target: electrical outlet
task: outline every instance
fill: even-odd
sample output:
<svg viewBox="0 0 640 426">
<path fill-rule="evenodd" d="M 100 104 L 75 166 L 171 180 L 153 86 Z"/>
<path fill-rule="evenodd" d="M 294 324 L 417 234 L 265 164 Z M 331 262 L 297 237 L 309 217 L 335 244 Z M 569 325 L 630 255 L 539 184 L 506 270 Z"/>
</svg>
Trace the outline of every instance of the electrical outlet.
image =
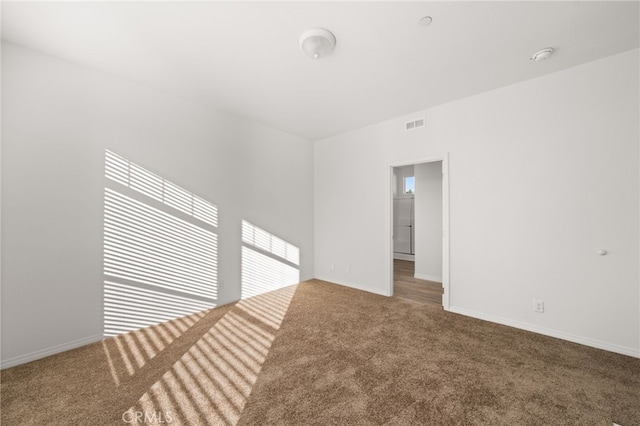
<svg viewBox="0 0 640 426">
<path fill-rule="evenodd" d="M 348 265 L 347 266 L 346 270 L 347 268 L 347 273 L 351 273 L 351 267 L 352 266 Z"/>
<path fill-rule="evenodd" d="M 333 263 L 331 263 L 330 268 L 332 271 L 335 270 L 335 264 Z"/>
<path fill-rule="evenodd" d="M 540 300 L 535 300 L 535 298 L 533 302 L 534 308 L 534 312 L 539 313 L 544 313 L 544 301 Z"/>
<path fill-rule="evenodd" d="M 223 289 L 224 287 L 224 282 L 223 280 L 219 280 L 218 283 L 218 287 L 219 289 Z"/>
</svg>

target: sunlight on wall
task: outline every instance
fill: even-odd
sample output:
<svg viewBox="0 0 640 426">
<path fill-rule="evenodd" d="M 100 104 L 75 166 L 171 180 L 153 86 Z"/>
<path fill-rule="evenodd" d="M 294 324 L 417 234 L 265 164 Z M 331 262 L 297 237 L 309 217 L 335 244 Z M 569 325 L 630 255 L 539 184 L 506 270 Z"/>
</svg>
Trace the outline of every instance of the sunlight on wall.
<svg viewBox="0 0 640 426">
<path fill-rule="evenodd" d="M 105 161 L 105 174 L 107 178 L 104 203 L 104 336 L 113 336 L 214 307 L 217 301 L 217 207 L 172 183 L 107 150 Z"/>
<path fill-rule="evenodd" d="M 282 288 L 293 284 L 297 284 L 300 280 L 299 263 L 299 248 L 256 226 L 247 221 L 242 221 L 242 243 L 241 298 L 244 299 Z"/>
<path fill-rule="evenodd" d="M 108 179 L 121 184 L 145 195 L 177 209 L 217 228 L 218 215 L 217 206 L 191 193 L 155 174 L 106 149 L 105 166 L 105 174 Z"/>
<path fill-rule="evenodd" d="M 211 308 L 208 304 L 192 299 L 173 295 L 169 296 L 162 292 L 148 290 L 125 284 L 114 282 L 105 281 L 105 307 L 109 308 L 110 316 L 105 316 L 105 327 L 115 334 L 119 334 L 156 324 L 181 316 L 185 316 Z"/>
<path fill-rule="evenodd" d="M 137 374 L 147 374 L 156 362 L 173 364 L 126 413 L 131 416 L 143 413 L 170 413 L 174 424 L 236 424 L 260 372 L 287 311 L 299 280 L 299 248 L 246 221 L 242 222 L 242 300 L 232 307 L 206 333 L 193 326 L 206 316 L 205 310 L 214 306 L 217 301 L 217 222 L 218 214 L 216 206 L 107 150 L 105 163 L 104 258 L 104 335 L 113 337 L 102 342 L 105 358 L 116 386 L 123 390 Z M 194 342 L 187 351 L 181 350 L 174 356 L 176 338 L 182 344 Z"/>
<path fill-rule="evenodd" d="M 141 412 L 169 414 L 176 424 L 205 424 L 236 425 L 264 363 L 277 331 L 280 327 L 296 290 L 296 286 L 292 286 L 239 302 L 225 315 L 174 364 L 138 401 L 127 413 L 131 416 Z"/>
</svg>

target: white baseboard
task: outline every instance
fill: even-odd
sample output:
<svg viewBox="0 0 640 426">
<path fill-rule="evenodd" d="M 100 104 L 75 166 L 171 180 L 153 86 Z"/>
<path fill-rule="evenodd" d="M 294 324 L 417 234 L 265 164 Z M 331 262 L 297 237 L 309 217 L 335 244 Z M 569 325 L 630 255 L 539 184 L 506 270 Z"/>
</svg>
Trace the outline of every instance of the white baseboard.
<svg viewBox="0 0 640 426">
<path fill-rule="evenodd" d="M 402 260 L 415 261 L 415 255 L 399 253 L 395 253 L 394 251 L 393 258 L 395 259 Z"/>
<path fill-rule="evenodd" d="M 339 280 L 317 277 L 315 279 L 333 284 L 335 284 L 363 291 L 388 297 L 390 295 L 386 291 L 382 290 L 373 290 L 369 288 L 366 288 L 362 286 L 357 284 L 344 281 L 337 281 Z"/>
<path fill-rule="evenodd" d="M 89 344 L 94 343 L 103 339 L 103 335 L 100 334 L 76 340 L 42 349 L 25 354 L 6 359 L 0 360 L 0 369 L 8 368 L 29 362 L 39 359 L 62 352 L 80 347 Z"/>
<path fill-rule="evenodd" d="M 548 336 L 557 338 L 584 345 L 637 358 L 640 358 L 640 348 L 632 348 L 598 340 L 563 332 L 513 320 L 506 318 L 478 312 L 455 306 L 450 306 L 448 311 L 475 318 L 512 327 Z"/>
<path fill-rule="evenodd" d="M 425 280 L 441 283 L 442 283 L 442 277 L 433 276 L 429 275 L 425 275 L 416 273 L 414 275 L 415 278 Z"/>
</svg>

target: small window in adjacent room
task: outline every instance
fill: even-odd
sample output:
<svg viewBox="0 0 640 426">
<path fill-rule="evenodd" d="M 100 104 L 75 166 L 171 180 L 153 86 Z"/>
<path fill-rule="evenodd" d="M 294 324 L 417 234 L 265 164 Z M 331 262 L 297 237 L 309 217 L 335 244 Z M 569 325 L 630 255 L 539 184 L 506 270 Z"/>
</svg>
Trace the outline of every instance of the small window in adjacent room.
<svg viewBox="0 0 640 426">
<path fill-rule="evenodd" d="M 404 194 L 415 194 L 415 177 L 413 176 L 408 176 L 404 177 Z"/>
</svg>

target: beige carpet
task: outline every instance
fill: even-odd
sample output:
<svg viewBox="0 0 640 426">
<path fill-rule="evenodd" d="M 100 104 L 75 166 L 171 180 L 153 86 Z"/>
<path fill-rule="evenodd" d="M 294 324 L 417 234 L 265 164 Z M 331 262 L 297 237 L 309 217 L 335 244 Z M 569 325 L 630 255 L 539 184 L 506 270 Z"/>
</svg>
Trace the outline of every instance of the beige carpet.
<svg viewBox="0 0 640 426">
<path fill-rule="evenodd" d="M 229 425 L 306 424 L 397 425 L 611 425 L 613 421 L 624 426 L 640 425 L 640 360 L 445 312 L 439 308 L 366 293 L 314 280 L 241 302 L 1 371 L 1 425 L 95 425 L 140 424 Z"/>
</svg>

